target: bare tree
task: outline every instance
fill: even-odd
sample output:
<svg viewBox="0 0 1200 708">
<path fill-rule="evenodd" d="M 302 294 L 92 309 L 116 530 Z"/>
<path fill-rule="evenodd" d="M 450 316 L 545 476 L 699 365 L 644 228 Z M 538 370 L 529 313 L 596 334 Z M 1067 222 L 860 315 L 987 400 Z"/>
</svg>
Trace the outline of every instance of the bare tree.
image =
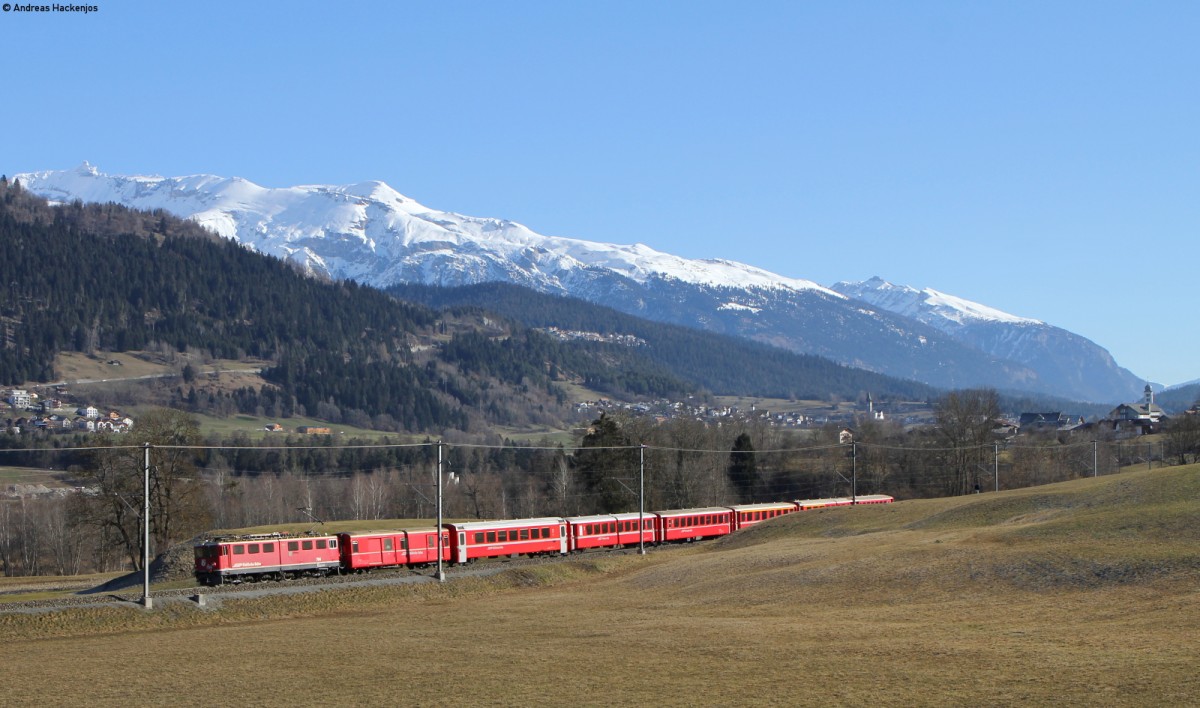
<svg viewBox="0 0 1200 708">
<path fill-rule="evenodd" d="M 1164 427 L 1167 442 L 1171 455 L 1176 456 L 1180 465 L 1188 464 L 1189 458 L 1194 462 L 1200 452 L 1200 416 L 1192 414 L 1185 414 L 1169 420 Z"/>
<path fill-rule="evenodd" d="M 964 494 L 979 487 L 980 471 L 989 453 L 994 438 L 993 431 L 998 425 L 1001 412 L 998 395 L 994 389 L 972 389 L 950 392 L 937 402 L 935 409 L 937 429 L 941 442 L 948 448 L 947 453 L 953 472 L 947 491 L 952 494 Z"/>
<path fill-rule="evenodd" d="M 189 414 L 171 409 L 154 409 L 140 417 L 132 434 L 138 442 L 150 443 L 150 527 L 154 547 L 163 550 L 195 533 L 209 524 L 209 512 L 195 463 L 195 447 L 200 440 L 198 423 Z M 142 497 L 145 451 L 127 437 L 119 439 L 124 445 L 116 446 L 117 438 L 110 436 L 100 439 L 102 449 L 92 456 L 92 464 L 82 471 L 93 491 L 83 512 L 85 520 L 95 528 L 108 530 L 128 555 L 135 569 L 140 569 L 142 550 Z"/>
</svg>

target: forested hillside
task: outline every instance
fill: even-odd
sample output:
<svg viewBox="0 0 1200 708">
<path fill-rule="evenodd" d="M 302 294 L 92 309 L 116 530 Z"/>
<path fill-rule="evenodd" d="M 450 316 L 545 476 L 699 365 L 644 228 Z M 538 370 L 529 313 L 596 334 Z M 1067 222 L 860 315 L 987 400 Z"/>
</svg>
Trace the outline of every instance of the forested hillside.
<svg viewBox="0 0 1200 708">
<path fill-rule="evenodd" d="M 503 282 L 453 288 L 418 285 L 396 286 L 387 290 L 401 300 L 419 302 L 435 307 L 478 307 L 536 328 L 554 327 L 609 335 L 624 334 L 640 338 L 647 344 L 636 352 L 651 366 L 658 366 L 713 393 L 725 395 L 751 395 L 782 398 L 823 399 L 832 394 L 850 399 L 867 390 L 878 399 L 924 400 L 939 395 L 932 387 L 847 367 L 821 357 L 797 354 L 751 341 L 645 320 L 575 298 L 543 294 Z"/>
<path fill-rule="evenodd" d="M 6 181 L 0 183 L 0 270 L 5 286 L 0 294 L 0 385 L 53 380 L 55 355 L 63 351 L 198 351 L 219 359 L 255 358 L 269 361 L 262 376 L 278 388 L 237 391 L 237 407 L 250 412 L 268 402 L 285 416 L 303 412 L 339 422 L 345 418 L 398 430 L 469 429 L 473 422 L 522 422 L 531 410 L 565 402 L 555 379 L 581 380 L 613 395 L 668 395 L 694 388 L 659 368 L 603 345 L 566 343 L 501 322 L 488 322 L 403 302 L 352 282 L 330 283 L 303 275 L 287 262 L 258 254 L 163 213 L 138 212 L 117 205 L 73 204 L 53 206 Z"/>
</svg>

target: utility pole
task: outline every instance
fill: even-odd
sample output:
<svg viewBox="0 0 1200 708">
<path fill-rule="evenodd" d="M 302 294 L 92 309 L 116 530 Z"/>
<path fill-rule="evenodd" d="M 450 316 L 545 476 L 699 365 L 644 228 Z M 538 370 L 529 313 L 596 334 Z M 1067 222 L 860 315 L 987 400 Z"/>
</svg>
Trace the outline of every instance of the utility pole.
<svg viewBox="0 0 1200 708">
<path fill-rule="evenodd" d="M 852 473 L 851 484 L 852 488 L 851 491 L 852 503 L 856 503 L 856 441 L 852 441 Z"/>
<path fill-rule="evenodd" d="M 1098 477 L 1098 441 L 1093 439 L 1093 459 L 1094 477 Z"/>
<path fill-rule="evenodd" d="M 150 595 L 150 514 L 150 443 L 143 444 L 144 450 L 143 519 L 143 547 L 142 551 L 143 573 L 143 591 L 142 604 L 147 609 L 152 609 L 152 599 Z"/>
<path fill-rule="evenodd" d="M 994 441 L 994 471 L 995 491 L 999 492 L 999 443 Z"/>
<path fill-rule="evenodd" d="M 443 566 L 443 532 L 442 473 L 443 462 L 442 443 L 440 439 L 437 443 L 436 496 L 436 509 L 437 567 L 436 574 L 438 582 L 445 582 L 445 577 Z"/>
<path fill-rule="evenodd" d="M 639 465 L 639 522 L 638 526 L 639 542 L 639 554 L 644 556 L 646 552 L 644 542 L 644 515 L 645 511 L 644 506 L 644 460 L 645 446 L 643 443 L 639 449 L 640 456 Z"/>
</svg>

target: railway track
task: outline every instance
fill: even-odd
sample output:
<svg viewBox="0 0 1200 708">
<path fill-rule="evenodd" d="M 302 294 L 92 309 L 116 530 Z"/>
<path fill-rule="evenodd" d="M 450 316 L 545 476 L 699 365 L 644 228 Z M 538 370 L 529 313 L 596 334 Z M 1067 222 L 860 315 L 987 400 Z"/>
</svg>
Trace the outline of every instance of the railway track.
<svg viewBox="0 0 1200 708">
<path fill-rule="evenodd" d="M 195 586 L 157 590 L 150 588 L 154 608 L 174 602 L 201 603 L 206 607 L 216 607 L 225 599 L 243 599 L 331 590 L 344 587 L 374 587 L 436 582 L 435 568 L 419 569 L 396 568 L 375 570 L 367 573 L 273 581 L 250 582 L 215 586 Z M 5 602 L 0 594 L 0 614 L 28 614 L 94 607 L 142 607 L 140 575 L 130 574 L 130 584 L 114 589 L 89 589 L 69 596 L 38 600 Z M 615 550 L 551 556 L 492 559 L 456 566 L 444 565 L 446 580 L 492 575 L 516 568 L 579 560 L 593 556 L 636 555 L 637 549 L 619 549 Z M 646 552 L 667 552 L 682 546 L 648 547 Z"/>
</svg>

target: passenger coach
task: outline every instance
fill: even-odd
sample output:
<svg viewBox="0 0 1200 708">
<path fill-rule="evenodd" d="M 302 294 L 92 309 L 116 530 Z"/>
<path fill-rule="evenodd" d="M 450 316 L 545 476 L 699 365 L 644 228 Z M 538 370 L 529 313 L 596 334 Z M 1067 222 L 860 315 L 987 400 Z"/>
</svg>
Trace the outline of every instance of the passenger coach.
<svg viewBox="0 0 1200 708">
<path fill-rule="evenodd" d="M 741 505 L 730 507 L 733 513 L 734 530 L 745 528 L 775 517 L 796 512 L 798 508 L 797 502 L 781 502 L 777 503 L 768 503 Z"/>
<path fill-rule="evenodd" d="M 693 541 L 730 534 L 733 529 L 733 510 L 728 507 L 714 507 L 708 508 L 674 510 L 654 512 L 658 519 L 658 536 L 660 542 L 678 542 Z"/>
<path fill-rule="evenodd" d="M 455 523 L 448 523 L 444 525 L 450 532 L 451 560 L 456 563 L 466 563 L 477 558 L 526 555 L 565 554 L 569 551 L 566 521 L 560 518 L 538 518 L 515 520 Z"/>
<path fill-rule="evenodd" d="M 344 570 L 357 572 L 374 568 L 401 566 L 422 566 L 437 562 L 437 533 L 434 527 L 408 530 L 368 533 L 342 533 L 337 535 L 341 545 L 341 559 Z M 448 562 L 451 558 L 449 530 L 442 530 L 442 560 Z"/>
<path fill-rule="evenodd" d="M 597 515 L 566 518 L 570 542 L 569 547 L 571 551 L 577 552 L 590 549 L 628 547 L 644 544 L 655 544 L 656 515 L 652 514 L 622 513 L 613 515 Z M 639 535 L 639 522 L 642 528 Z"/>
</svg>

